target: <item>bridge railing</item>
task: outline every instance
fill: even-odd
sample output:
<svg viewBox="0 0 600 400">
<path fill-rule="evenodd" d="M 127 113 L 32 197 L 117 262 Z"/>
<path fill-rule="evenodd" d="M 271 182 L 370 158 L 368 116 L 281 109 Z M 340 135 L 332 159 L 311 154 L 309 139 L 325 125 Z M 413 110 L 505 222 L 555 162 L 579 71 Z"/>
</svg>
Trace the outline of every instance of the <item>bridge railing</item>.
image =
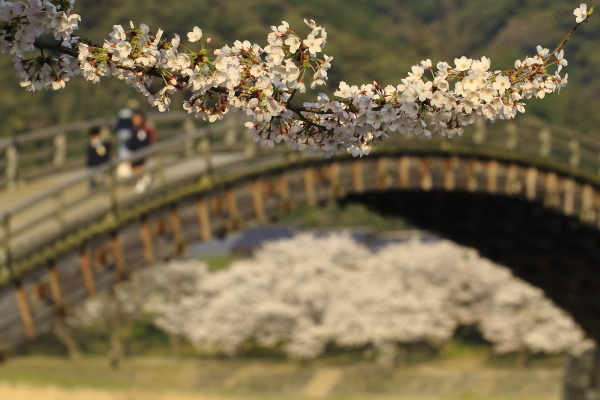
<svg viewBox="0 0 600 400">
<path fill-rule="evenodd" d="M 58 172 L 85 166 L 86 151 L 89 128 L 100 126 L 116 147 L 116 138 L 113 131 L 117 118 L 111 117 L 75 122 L 17 134 L 11 137 L 0 139 L 0 190 L 15 187 L 24 182 Z M 153 113 L 148 116 L 148 121 L 157 131 L 157 142 L 166 140 L 186 129 L 186 125 L 191 123 L 193 118 L 185 112 L 173 112 L 169 113 Z M 230 119 L 225 121 L 224 138 L 220 141 L 230 145 L 235 142 L 236 129 L 234 121 Z"/>
<path fill-rule="evenodd" d="M 600 137 L 592 135 L 580 135 L 573 130 L 552 126 L 536 120 L 523 118 L 510 121 L 498 121 L 492 124 L 487 124 L 481 121 L 466 129 L 465 134 L 459 138 L 448 139 L 444 137 L 434 137 L 430 139 L 419 139 L 409 136 L 398 135 L 382 146 L 383 149 L 401 147 L 405 149 L 423 152 L 434 151 L 449 153 L 459 153 L 491 158 L 500 157 L 517 161 L 533 162 L 542 167 L 547 166 L 567 172 L 574 175 L 584 174 L 588 178 L 597 179 L 600 183 Z"/>
</svg>

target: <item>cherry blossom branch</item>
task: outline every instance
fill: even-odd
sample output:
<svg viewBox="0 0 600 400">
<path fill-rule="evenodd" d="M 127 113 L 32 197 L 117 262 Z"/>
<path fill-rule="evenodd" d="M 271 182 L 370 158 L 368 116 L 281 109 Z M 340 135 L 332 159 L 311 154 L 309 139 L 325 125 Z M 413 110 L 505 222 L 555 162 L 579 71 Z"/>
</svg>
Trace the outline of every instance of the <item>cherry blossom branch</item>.
<svg viewBox="0 0 600 400">
<path fill-rule="evenodd" d="M 514 71 L 493 71 L 488 57 L 475 60 L 464 57 L 456 58 L 453 65 L 441 61 L 434 69 L 429 59 L 415 65 L 399 85 L 382 88 L 376 82 L 354 87 L 342 81 L 331 99 L 321 92 L 315 101 L 296 106 L 291 102 L 297 92 L 305 92 L 307 80 L 311 89 L 325 84 L 332 57 L 321 55 L 328 33 L 313 21 L 305 21 L 310 31 L 303 40 L 284 22 L 279 26 L 273 26 L 264 47 L 246 41 L 212 50 L 204 47 L 211 39 L 205 39 L 198 50 L 182 45 L 178 34 L 168 41 L 160 29 L 154 34 L 144 23 L 126 30 L 117 24 L 101 47 L 82 40 L 75 34 L 80 17 L 72 11 L 74 0 L 44 0 L 12 3 L 0 0 L 0 52 L 14 54 L 14 62 L 21 85 L 28 90 L 61 89 L 72 76 L 80 76 L 96 84 L 102 78 L 112 76 L 124 81 L 148 99 L 149 103 L 163 111 L 170 109 L 172 94 L 179 90 L 190 93 L 182 107 L 192 115 L 212 122 L 220 119 L 233 110 L 241 110 L 252 119 L 246 124 L 253 139 L 265 147 L 283 141 L 293 149 L 314 151 L 328 156 L 345 151 L 356 156 L 366 155 L 376 143 L 394 134 L 410 134 L 426 138 L 436 134 L 450 137 L 462 134 L 464 128 L 481 116 L 490 121 L 513 118 L 526 109 L 523 100 L 533 97 L 541 98 L 567 85 L 567 75 L 558 75 L 562 68 L 567 65 L 562 48 L 580 24 L 588 21 L 593 11 L 583 4 L 574 11 L 577 24 L 553 52 L 538 45 L 536 56 L 516 61 Z M 25 54 L 36 48 L 62 54 L 25 59 Z M 202 29 L 195 27 L 186 37 L 191 44 L 202 40 Z M 553 58 L 558 70 L 552 76 L 545 68 Z M 51 43 L 38 38 L 44 34 L 52 34 L 57 42 Z"/>
</svg>

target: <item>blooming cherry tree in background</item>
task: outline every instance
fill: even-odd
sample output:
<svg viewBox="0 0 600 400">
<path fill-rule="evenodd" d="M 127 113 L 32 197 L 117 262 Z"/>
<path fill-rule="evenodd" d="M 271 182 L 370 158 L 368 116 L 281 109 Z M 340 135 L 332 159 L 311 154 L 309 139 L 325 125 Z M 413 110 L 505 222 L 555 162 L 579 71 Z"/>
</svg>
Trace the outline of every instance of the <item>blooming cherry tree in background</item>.
<svg viewBox="0 0 600 400">
<path fill-rule="evenodd" d="M 182 299 L 192 296 L 201 281 L 208 273 L 208 266 L 204 263 L 195 261 L 189 262 L 178 261 L 149 270 L 139 271 L 132 275 L 131 279 L 116 285 L 111 293 L 105 293 L 88 300 L 65 320 L 70 327 L 84 327 L 109 336 L 109 358 L 113 366 L 117 366 L 124 353 L 124 341 L 131 332 L 136 323 L 151 320 L 158 326 L 166 325 L 172 328 L 168 332 L 178 329 L 181 319 L 171 313 L 172 308 L 177 306 Z M 178 336 L 171 336 L 172 341 Z"/>
<path fill-rule="evenodd" d="M 85 327 L 108 337 L 109 344 L 107 357 L 108 356 L 110 364 L 113 368 L 117 368 L 124 355 L 124 341 L 131 331 L 137 322 L 141 321 L 142 310 L 139 303 L 130 302 L 131 295 L 128 286 L 124 285 L 117 285 L 114 291 L 97 296 L 89 299 L 80 307 L 76 309 L 72 314 L 67 316 L 66 321 L 67 325 L 73 327 Z"/>
<path fill-rule="evenodd" d="M 424 61 L 412 67 L 410 73 L 395 86 L 380 87 L 376 82 L 356 86 L 341 82 L 332 99 L 322 93 L 317 95 L 316 101 L 299 105 L 293 103 L 295 94 L 326 84 L 332 58 L 322 53 L 327 40 L 327 31 L 313 21 L 305 21 L 310 31 L 304 39 L 290 29 L 287 23 L 272 27 L 265 47 L 242 40 L 217 49 L 207 49 L 210 37 L 201 42 L 203 31 L 196 26 L 186 37 L 191 44 L 200 42 L 199 46 L 184 45 L 178 35 L 165 39 L 161 28 L 154 32 L 147 25 L 131 23 L 128 29 L 117 24 L 102 45 L 95 45 L 75 35 L 81 17 L 74 13 L 74 0 L 30 0 L 26 3 L 0 0 L 0 52 L 14 55 L 14 63 L 21 85 L 28 90 L 61 89 L 71 77 L 78 75 L 95 84 L 105 77 L 113 76 L 124 81 L 144 96 L 161 111 L 169 109 L 173 92 L 184 91 L 189 94 L 182 107 L 195 116 L 213 122 L 234 110 L 240 110 L 251 118 L 246 124 L 253 139 L 261 145 L 271 147 L 282 141 L 297 150 L 311 150 L 326 156 L 346 152 L 359 156 L 366 155 L 376 143 L 394 134 L 408 134 L 426 137 L 436 134 L 450 137 L 458 135 L 480 115 L 489 121 L 512 118 L 525 111 L 523 99 L 542 98 L 567 85 L 567 74 L 559 75 L 567 61 L 561 48 L 578 26 L 588 20 L 594 9 L 582 4 L 575 10 L 576 24 L 554 51 L 539 46 L 534 55 L 515 62 L 514 68 L 506 71 L 492 70 L 490 59 L 486 57 L 476 60 L 465 57 L 456 58 L 453 63 Z M 41 55 L 28 58 L 27 54 L 37 48 L 41 50 Z M 51 34 L 55 42 L 42 41 L 40 36 Z"/>
<path fill-rule="evenodd" d="M 488 260 L 480 257 L 476 251 L 472 249 L 463 248 L 450 241 L 443 240 L 430 245 L 414 240 L 398 245 L 390 245 L 377 252 L 374 262 L 378 265 L 378 273 L 389 276 L 401 273 L 407 279 L 411 281 L 420 281 L 435 288 L 436 291 L 444 293 L 443 301 L 444 311 L 450 315 L 456 324 L 464 326 L 475 325 L 488 313 L 486 300 L 493 296 L 501 283 L 514 279 L 510 271 L 506 268 L 502 268 Z"/>
<path fill-rule="evenodd" d="M 250 342 L 266 347 L 277 347 L 291 358 L 310 359 L 322 355 L 330 344 L 347 349 L 370 349 L 380 362 L 393 363 L 401 357 L 406 346 L 415 343 L 426 343 L 435 348 L 440 348 L 451 339 L 458 326 L 473 326 L 479 329 L 483 337 L 492 343 L 494 352 L 519 354 L 580 352 L 593 346 L 572 319 L 543 296 L 542 292 L 512 276 L 509 270 L 482 258 L 474 251 L 445 240 L 426 243 L 417 240 L 390 245 L 374 253 L 357 243 L 347 233 L 323 236 L 300 234 L 294 238 L 267 243 L 252 259 L 233 263 L 228 269 L 208 274 L 206 263 L 197 261 L 176 261 L 136 273 L 130 281 L 119 285 L 112 297 L 91 299 L 77 314 L 73 324 L 125 328 L 141 318 L 151 319 L 156 325 L 175 337 L 186 338 L 204 351 L 233 356 L 243 351 Z"/>
<path fill-rule="evenodd" d="M 568 352 L 580 354 L 594 346 L 590 340 L 582 340 L 581 332 L 573 328 L 572 322 L 565 312 L 556 307 L 546 298 L 541 290 L 533 287 L 519 280 L 512 279 L 504 282 L 501 290 L 497 290 L 488 298 L 484 302 L 485 313 L 480 314 L 478 324 L 483 337 L 493 343 L 494 351 L 500 354 L 511 353 L 519 353 L 523 355 L 530 353 L 558 354 Z"/>
</svg>

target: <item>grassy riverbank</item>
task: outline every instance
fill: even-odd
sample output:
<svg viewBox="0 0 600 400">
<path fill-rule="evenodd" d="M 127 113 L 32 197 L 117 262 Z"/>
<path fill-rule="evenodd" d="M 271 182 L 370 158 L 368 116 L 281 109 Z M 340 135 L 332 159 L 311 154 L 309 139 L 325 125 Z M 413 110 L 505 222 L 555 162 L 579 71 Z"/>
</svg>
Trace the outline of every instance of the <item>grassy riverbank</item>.
<svg viewBox="0 0 600 400">
<path fill-rule="evenodd" d="M 126 359 L 119 369 L 109 369 L 105 358 L 88 358 L 75 362 L 59 358 L 35 356 L 14 358 L 0 367 L 0 399 L 23 400 L 35 399 L 54 400 L 160 400 L 279 399 L 304 400 L 313 399 L 432 400 L 436 399 L 453 400 L 522 400 L 559 400 L 562 380 L 562 369 L 555 363 L 545 363 L 524 369 L 490 363 L 483 357 L 472 354 L 468 356 L 444 358 L 413 365 L 392 368 L 343 356 L 318 360 L 300 364 L 277 360 L 185 359 L 141 357 Z"/>
</svg>

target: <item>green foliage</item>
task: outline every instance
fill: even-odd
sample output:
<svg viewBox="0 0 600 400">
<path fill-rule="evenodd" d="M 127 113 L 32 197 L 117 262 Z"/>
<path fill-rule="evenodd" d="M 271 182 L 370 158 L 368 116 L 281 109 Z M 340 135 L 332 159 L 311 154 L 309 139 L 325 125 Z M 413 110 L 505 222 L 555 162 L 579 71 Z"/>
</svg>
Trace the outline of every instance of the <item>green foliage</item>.
<svg viewBox="0 0 600 400">
<path fill-rule="evenodd" d="M 359 227 L 369 227 L 369 229 L 382 230 L 403 229 L 412 228 L 405 221 L 399 218 L 391 218 L 382 216 L 367 209 L 364 205 L 354 204 L 341 205 L 337 203 L 331 203 L 324 207 L 312 207 L 304 206 L 296 209 L 292 212 L 282 218 L 282 222 L 296 224 L 303 228 L 327 228 L 336 227 L 340 228 Z"/>
<path fill-rule="evenodd" d="M 242 257 L 236 255 L 230 254 L 226 254 L 222 255 L 218 255 L 204 256 L 200 258 L 208 264 L 208 268 L 210 272 L 215 272 L 226 268 L 233 262 L 242 259 Z"/>
<path fill-rule="evenodd" d="M 330 72 L 330 85 L 337 85 L 340 79 L 352 84 L 368 83 L 376 80 L 381 84 L 397 84 L 411 66 L 426 58 L 450 61 L 459 56 L 480 57 L 484 55 L 492 58 L 493 68 L 504 69 L 511 68 L 515 59 L 534 52 L 537 44 L 552 48 L 559 42 L 574 22 L 571 12 L 580 3 L 561 0 L 533 0 L 528 2 L 485 0 L 475 2 L 463 0 L 409 0 L 401 3 L 391 0 L 362 0 L 350 2 L 339 0 L 294 0 L 287 2 L 272 0 L 250 0 L 242 2 L 198 0 L 191 7 L 188 1 L 131 0 L 126 2 L 114 0 L 77 0 L 76 11 L 82 15 L 80 35 L 98 44 L 107 38 L 113 24 L 128 25 L 130 20 L 147 23 L 154 31 L 161 27 L 169 35 L 177 33 L 183 38 L 196 25 L 203 29 L 204 36 L 214 39 L 210 46 L 218 47 L 237 39 L 246 39 L 265 45 L 269 27 L 285 19 L 301 34 L 305 33 L 303 18 L 313 18 L 328 30 L 329 36 L 325 53 L 334 56 L 333 68 Z M 4 117 L 0 129 L 0 137 L 59 123 L 115 114 L 128 98 L 143 99 L 130 88 L 115 79 L 103 79 L 98 86 L 83 82 L 81 78 L 73 78 L 64 91 L 31 93 L 19 87 L 10 57 L 4 55 L 0 60 L 0 83 L 4 89 L 0 100 L 0 114 Z M 570 83 L 560 94 L 540 101 L 528 101 L 532 113 L 551 123 L 574 128 L 582 132 L 597 133 L 600 116 L 595 110 L 600 106 L 600 81 L 594 75 L 600 62 L 597 39 L 600 34 L 600 24 L 594 20 L 580 28 L 565 48 Z M 172 109 L 178 109 L 178 101 L 173 101 Z"/>
</svg>

